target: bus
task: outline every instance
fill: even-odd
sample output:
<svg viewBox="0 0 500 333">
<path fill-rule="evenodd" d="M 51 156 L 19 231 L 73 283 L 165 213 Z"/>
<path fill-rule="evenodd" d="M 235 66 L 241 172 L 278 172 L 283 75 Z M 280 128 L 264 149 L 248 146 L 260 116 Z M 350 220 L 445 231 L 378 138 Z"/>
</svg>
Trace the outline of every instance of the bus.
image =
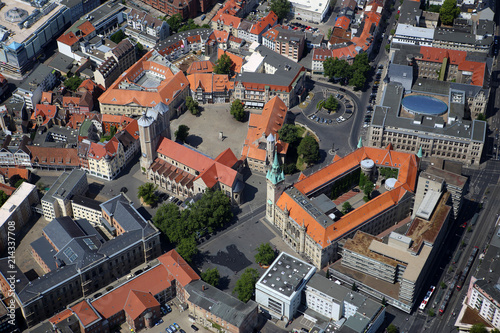
<svg viewBox="0 0 500 333">
<path fill-rule="evenodd" d="M 428 303 L 428 302 L 432 295 L 435 290 L 435 286 L 431 286 L 423 300 L 419 307 L 420 310 L 424 310 Z"/>
<path fill-rule="evenodd" d="M 473 226 L 476 224 L 476 223 L 479 216 L 479 213 L 476 212 L 472 219 L 471 218 L 470 225 Z"/>
</svg>

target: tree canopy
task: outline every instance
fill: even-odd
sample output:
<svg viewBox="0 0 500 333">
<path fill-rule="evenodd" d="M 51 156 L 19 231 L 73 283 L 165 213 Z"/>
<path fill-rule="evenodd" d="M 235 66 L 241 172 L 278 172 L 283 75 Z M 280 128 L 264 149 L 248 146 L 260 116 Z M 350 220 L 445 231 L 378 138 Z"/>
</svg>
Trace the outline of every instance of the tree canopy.
<svg viewBox="0 0 500 333">
<path fill-rule="evenodd" d="M 117 31 L 117 32 L 110 36 L 110 40 L 117 44 L 121 42 L 126 36 L 124 32 L 121 29 Z"/>
<path fill-rule="evenodd" d="M 299 139 L 299 135 L 297 126 L 292 124 L 284 124 L 280 130 L 278 132 L 279 138 L 281 141 L 293 144 L 294 143 Z"/>
<path fill-rule="evenodd" d="M 191 263 L 194 256 L 198 253 L 197 244 L 195 239 L 193 235 L 190 237 L 181 239 L 178 244 L 177 247 L 177 251 L 186 262 Z"/>
<path fill-rule="evenodd" d="M 182 142 L 183 144 L 189 135 L 189 132 L 190 128 L 186 125 L 182 125 L 184 124 L 180 125 L 179 126 L 177 130 L 176 130 L 174 134 L 176 138 L 176 140 Z"/>
<path fill-rule="evenodd" d="M 488 331 L 483 323 L 478 323 L 473 325 L 470 330 L 470 333 L 487 333 Z"/>
<path fill-rule="evenodd" d="M 386 328 L 387 333 L 398 333 L 398 329 L 397 328 L 394 324 L 390 324 L 387 328 L 387 330 Z"/>
<path fill-rule="evenodd" d="M 6 202 L 9 197 L 5 192 L 1 191 L 0 192 L 0 207 Z"/>
<path fill-rule="evenodd" d="M 323 107 L 331 111 L 336 111 L 338 107 L 338 100 L 332 95 L 330 95 L 325 101 L 325 102 L 323 105 Z"/>
<path fill-rule="evenodd" d="M 311 136 L 307 136 L 303 138 L 302 139 L 297 149 L 297 153 L 302 156 L 303 159 L 305 163 L 310 164 L 316 162 L 320 159 L 319 149 L 319 145 L 317 141 Z"/>
<path fill-rule="evenodd" d="M 170 28 L 170 33 L 172 34 L 178 32 L 179 29 L 183 19 L 182 18 L 181 14 L 174 14 L 174 15 L 167 19 L 166 21 L 168 24 Z"/>
<path fill-rule="evenodd" d="M 370 69 L 368 55 L 365 53 L 361 53 L 356 55 L 351 66 L 346 60 L 340 60 L 337 58 L 329 58 L 323 63 L 324 71 L 324 76 L 331 79 L 340 80 L 343 82 L 347 82 L 351 85 L 360 90 L 364 85 L 366 81 L 367 73 Z"/>
<path fill-rule="evenodd" d="M 220 191 L 207 190 L 203 195 L 202 198 L 186 209 L 181 212 L 178 206 L 172 203 L 165 204 L 160 207 L 153 218 L 154 224 L 166 235 L 170 242 L 177 243 L 182 239 L 190 237 L 193 235 L 200 235 L 207 231 L 211 233 L 216 229 L 222 227 L 228 223 L 233 216 L 230 199 L 227 195 Z"/>
<path fill-rule="evenodd" d="M 72 91 L 76 91 L 80 85 L 83 81 L 79 76 L 75 75 L 74 75 L 71 77 L 66 79 L 63 83 L 63 84 L 67 89 Z"/>
<path fill-rule="evenodd" d="M 278 17 L 280 21 L 287 17 L 291 9 L 291 3 L 287 0 L 271 0 L 270 3 L 270 10 L 274 12 Z"/>
<path fill-rule="evenodd" d="M 233 65 L 233 61 L 231 59 L 228 55 L 224 53 L 221 56 L 216 62 L 213 68 L 214 73 L 219 74 L 229 74 L 231 73 L 231 69 Z"/>
<path fill-rule="evenodd" d="M 152 205 L 156 203 L 158 199 L 155 193 L 157 186 L 156 186 L 152 183 L 145 183 L 141 185 L 140 185 L 138 189 L 138 199 L 142 198 L 143 202 L 149 205 Z"/>
<path fill-rule="evenodd" d="M 251 268 L 247 268 L 240 278 L 236 283 L 236 286 L 233 292 L 238 294 L 238 299 L 242 301 L 242 302 L 246 302 L 252 298 L 255 289 L 255 285 L 259 278 L 258 270 Z"/>
<path fill-rule="evenodd" d="M 342 208 L 342 212 L 343 214 L 347 214 L 349 212 L 353 209 L 352 205 L 347 201 L 343 203 Z"/>
<path fill-rule="evenodd" d="M 262 243 L 257 249 L 258 253 L 255 255 L 255 259 L 257 263 L 259 263 L 263 265 L 269 265 L 274 261 L 275 257 L 275 253 L 273 249 L 269 243 Z"/>
<path fill-rule="evenodd" d="M 191 96 L 187 96 L 185 101 L 187 109 L 194 115 L 198 115 L 199 113 L 199 105 L 198 101 L 195 101 Z"/>
<path fill-rule="evenodd" d="M 232 104 L 231 106 L 230 113 L 235 119 L 239 121 L 243 121 L 245 116 L 244 106 L 243 105 L 241 101 L 242 100 L 236 99 Z"/>
<path fill-rule="evenodd" d="M 217 287 L 219 283 L 220 279 L 220 274 L 217 268 L 211 268 L 213 269 L 209 269 L 204 272 L 201 273 L 201 276 L 202 280 L 215 287 Z"/>
<path fill-rule="evenodd" d="M 439 11 L 439 17 L 444 25 L 452 25 L 455 18 L 457 18 L 460 13 L 460 7 L 457 6 L 457 1 L 455 0 L 445 0 L 442 5 Z"/>
</svg>

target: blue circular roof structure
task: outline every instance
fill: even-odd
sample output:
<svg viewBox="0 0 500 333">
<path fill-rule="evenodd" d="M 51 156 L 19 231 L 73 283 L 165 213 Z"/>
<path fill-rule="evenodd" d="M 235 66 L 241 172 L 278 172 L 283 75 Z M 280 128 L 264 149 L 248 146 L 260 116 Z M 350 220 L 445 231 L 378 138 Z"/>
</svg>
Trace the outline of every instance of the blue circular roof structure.
<svg viewBox="0 0 500 333">
<path fill-rule="evenodd" d="M 447 104 L 440 100 L 436 98 L 430 96 L 422 95 L 411 95 L 403 98 L 402 103 L 403 108 L 407 111 L 414 114 L 414 113 L 430 115 L 441 115 L 447 112 L 448 108 Z"/>
</svg>

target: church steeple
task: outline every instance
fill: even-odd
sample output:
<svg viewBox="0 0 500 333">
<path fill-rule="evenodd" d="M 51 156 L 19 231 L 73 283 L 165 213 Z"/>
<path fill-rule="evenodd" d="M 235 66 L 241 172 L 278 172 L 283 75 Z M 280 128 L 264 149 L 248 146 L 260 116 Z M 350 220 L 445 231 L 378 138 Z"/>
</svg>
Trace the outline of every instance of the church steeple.
<svg viewBox="0 0 500 333">
<path fill-rule="evenodd" d="M 418 158 L 422 158 L 423 154 L 422 146 L 420 146 L 419 151 L 418 149 L 417 156 Z"/>
<path fill-rule="evenodd" d="M 281 182 L 285 179 L 284 173 L 279 163 L 279 161 L 277 151 L 275 151 L 274 158 L 273 162 L 271 166 L 268 170 L 266 178 L 274 185 L 275 185 Z"/>
<path fill-rule="evenodd" d="M 357 146 L 358 149 L 363 147 L 362 139 L 360 136 Z"/>
</svg>

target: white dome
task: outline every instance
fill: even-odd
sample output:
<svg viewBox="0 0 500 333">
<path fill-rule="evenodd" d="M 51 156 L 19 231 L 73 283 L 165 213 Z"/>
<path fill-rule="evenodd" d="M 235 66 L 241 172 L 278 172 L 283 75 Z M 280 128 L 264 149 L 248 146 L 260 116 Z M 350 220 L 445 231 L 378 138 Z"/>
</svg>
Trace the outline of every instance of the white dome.
<svg viewBox="0 0 500 333">
<path fill-rule="evenodd" d="M 366 159 L 361 161 L 361 167 L 364 169 L 371 169 L 373 168 L 375 164 L 373 160 L 369 159 Z"/>
<path fill-rule="evenodd" d="M 394 189 L 395 185 L 396 185 L 397 179 L 393 178 L 388 178 L 385 182 L 385 188 L 388 190 L 390 190 Z"/>
</svg>

